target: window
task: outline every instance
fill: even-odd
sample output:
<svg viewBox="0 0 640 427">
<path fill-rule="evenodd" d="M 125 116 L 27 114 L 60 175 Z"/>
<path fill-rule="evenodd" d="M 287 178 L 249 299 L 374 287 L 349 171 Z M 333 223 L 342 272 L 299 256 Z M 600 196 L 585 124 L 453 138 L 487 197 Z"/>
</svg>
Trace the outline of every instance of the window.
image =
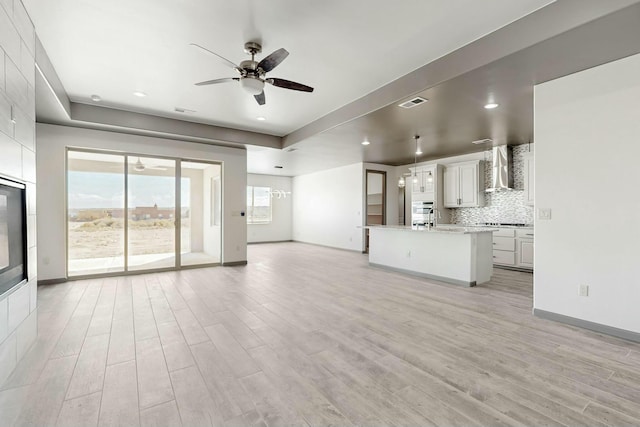
<svg viewBox="0 0 640 427">
<path fill-rule="evenodd" d="M 247 186 L 247 224 L 263 224 L 270 223 L 272 219 L 271 208 L 271 187 L 261 187 Z"/>
</svg>

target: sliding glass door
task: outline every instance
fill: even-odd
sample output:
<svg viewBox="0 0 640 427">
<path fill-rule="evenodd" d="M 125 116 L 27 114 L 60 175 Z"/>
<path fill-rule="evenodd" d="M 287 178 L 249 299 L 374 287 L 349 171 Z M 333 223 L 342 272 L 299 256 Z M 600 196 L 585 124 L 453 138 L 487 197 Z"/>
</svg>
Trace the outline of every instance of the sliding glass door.
<svg viewBox="0 0 640 427">
<path fill-rule="evenodd" d="M 69 151 L 67 161 L 67 221 L 68 271 L 74 275 L 85 275 L 123 272 L 125 267 L 124 209 L 125 167 L 124 156 L 91 152 Z"/>
<path fill-rule="evenodd" d="M 181 266 L 187 266 L 220 262 L 220 251 L 221 245 L 216 243 L 221 241 L 221 195 L 220 176 L 221 168 L 219 164 L 181 161 L 181 231 L 180 235 L 181 243 Z"/>
<path fill-rule="evenodd" d="M 67 158 L 67 230 L 68 276 L 84 276 L 98 274 L 117 274 L 129 271 L 149 271 L 215 264 L 221 261 L 221 164 L 177 159 L 68 149 Z"/>
<path fill-rule="evenodd" d="M 148 157 L 128 156 L 127 194 L 128 214 L 128 240 L 128 270 L 143 270 L 169 268 L 176 266 L 176 160 L 172 160 Z"/>
</svg>

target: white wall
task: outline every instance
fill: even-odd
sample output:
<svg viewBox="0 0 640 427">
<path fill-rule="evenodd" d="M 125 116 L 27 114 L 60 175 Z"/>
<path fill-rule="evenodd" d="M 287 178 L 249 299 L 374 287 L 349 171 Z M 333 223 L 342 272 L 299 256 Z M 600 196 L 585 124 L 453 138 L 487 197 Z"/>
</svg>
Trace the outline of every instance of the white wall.
<svg viewBox="0 0 640 427">
<path fill-rule="evenodd" d="M 363 205 L 364 201 L 363 166 L 362 162 L 350 165 L 299 176 L 293 178 L 293 240 L 338 248 L 361 251 L 363 247 L 363 231 L 359 227 L 363 222 Z"/>
<path fill-rule="evenodd" d="M 534 308 L 635 332 L 640 332 L 640 216 L 640 166 L 640 54 L 540 85 L 535 88 L 535 193 L 537 209 L 552 208 L 551 220 L 536 220 Z M 589 284 L 589 297 L 577 296 L 580 284 Z"/>
<path fill-rule="evenodd" d="M 386 171 L 386 186 L 387 224 L 398 224 L 398 192 L 396 167 L 371 163 L 357 163 L 351 165 L 299 176 L 293 178 L 293 240 L 344 249 L 360 251 L 364 250 L 364 214 L 366 210 L 366 170 Z"/>
<path fill-rule="evenodd" d="M 279 199 L 275 196 L 271 199 L 272 203 L 272 222 L 268 224 L 247 224 L 247 237 L 249 243 L 264 242 L 289 241 L 292 240 L 292 215 L 293 199 L 296 195 L 292 192 L 292 177 L 254 174 L 249 174 L 247 178 L 247 185 L 270 187 L 274 190 L 281 190 L 293 193 Z"/>
<path fill-rule="evenodd" d="M 38 192 L 37 202 L 39 212 L 47 212 L 38 216 L 38 239 L 40 244 L 38 254 L 39 280 L 64 278 L 66 274 L 65 269 L 66 245 L 65 228 L 65 147 L 80 147 L 130 152 L 143 155 L 174 156 L 186 159 L 216 161 L 223 162 L 223 239 L 222 262 L 229 263 L 246 261 L 246 222 L 244 216 L 240 216 L 240 212 L 246 209 L 246 150 L 149 137 L 144 137 L 118 133 L 43 124 L 37 124 L 37 131 L 37 175 L 41 188 Z"/>
</svg>

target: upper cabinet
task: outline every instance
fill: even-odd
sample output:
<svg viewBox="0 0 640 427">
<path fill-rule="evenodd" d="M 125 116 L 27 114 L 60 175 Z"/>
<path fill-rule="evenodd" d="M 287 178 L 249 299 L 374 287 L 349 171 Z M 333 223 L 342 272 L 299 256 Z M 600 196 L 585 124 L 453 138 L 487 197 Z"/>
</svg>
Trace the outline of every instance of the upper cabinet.
<svg viewBox="0 0 640 427">
<path fill-rule="evenodd" d="M 410 184 L 411 182 L 412 193 L 415 199 L 426 201 L 434 201 L 436 196 L 437 171 L 437 167 L 435 164 L 430 166 L 423 166 L 412 169 L 413 174 L 409 179 Z"/>
<path fill-rule="evenodd" d="M 484 206 L 485 202 L 484 193 L 484 162 L 480 161 L 470 161 L 447 165 L 444 172 L 444 206 L 448 208 L 467 207 L 477 207 Z"/>
<path fill-rule="evenodd" d="M 527 154 L 524 158 L 524 192 L 525 204 L 533 206 L 534 204 L 534 197 L 535 193 L 534 191 L 535 175 L 534 162 L 534 158 L 533 154 Z"/>
</svg>

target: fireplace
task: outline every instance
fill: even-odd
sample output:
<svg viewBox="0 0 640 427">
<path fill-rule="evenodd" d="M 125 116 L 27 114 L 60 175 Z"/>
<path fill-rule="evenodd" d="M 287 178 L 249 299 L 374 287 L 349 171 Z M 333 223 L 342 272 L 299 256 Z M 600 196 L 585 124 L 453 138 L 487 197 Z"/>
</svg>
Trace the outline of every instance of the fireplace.
<svg viewBox="0 0 640 427">
<path fill-rule="evenodd" d="M 26 248 L 27 244 L 26 235 L 26 210 L 25 185 L 14 181 L 0 178 L 0 296 L 27 278 Z"/>
</svg>

